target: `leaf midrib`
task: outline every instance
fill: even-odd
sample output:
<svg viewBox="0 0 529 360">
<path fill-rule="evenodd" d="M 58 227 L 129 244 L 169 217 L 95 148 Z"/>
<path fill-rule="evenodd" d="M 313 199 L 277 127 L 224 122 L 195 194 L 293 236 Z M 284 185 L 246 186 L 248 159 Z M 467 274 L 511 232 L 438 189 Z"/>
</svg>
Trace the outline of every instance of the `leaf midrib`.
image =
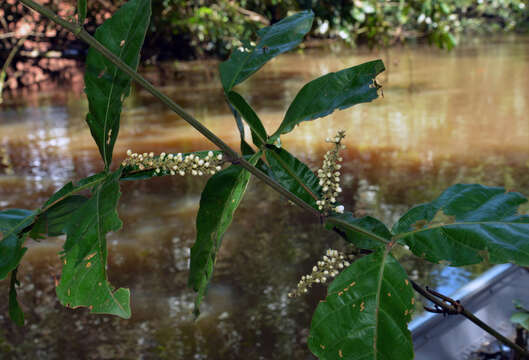
<svg viewBox="0 0 529 360">
<path fill-rule="evenodd" d="M 377 343 L 379 322 L 379 318 L 380 296 L 381 290 L 385 268 L 385 262 L 386 258 L 390 251 L 391 247 L 387 246 L 385 250 L 382 257 L 379 274 L 378 278 L 376 295 L 375 302 L 375 319 L 374 336 L 373 340 L 374 354 L 374 360 L 377 360 L 378 350 Z"/>
<path fill-rule="evenodd" d="M 398 234 L 394 236 L 394 239 L 397 240 L 404 238 L 408 236 L 417 234 L 421 232 L 424 232 L 440 228 L 455 226 L 466 225 L 514 225 L 518 224 L 521 225 L 525 224 L 525 225 L 529 226 L 529 223 L 519 222 L 504 222 L 496 220 L 494 221 L 487 221 L 465 222 L 456 222 L 448 224 L 439 224 L 428 227 L 415 230 L 403 233 Z"/>
<path fill-rule="evenodd" d="M 269 151 L 282 166 L 284 170 L 286 170 L 289 175 L 315 200 L 319 200 L 319 197 L 313 193 L 297 175 L 289 166 L 276 152 L 272 150 L 273 151 Z"/>
<path fill-rule="evenodd" d="M 114 72 L 112 76 L 112 81 L 107 103 L 105 114 L 104 124 L 103 139 L 103 155 L 106 168 L 111 164 L 107 162 L 107 145 L 110 146 L 110 145 L 106 143 L 108 118 L 110 106 L 111 101 L 117 76 L 120 71 L 117 67 L 114 66 Z M 128 46 L 129 41 L 129 36 L 133 27 L 136 21 L 131 21 L 125 38 L 125 42 L 124 46 L 120 47 L 119 58 L 121 59 L 122 55 L 124 51 Z M 136 19 L 139 10 L 142 4 L 139 4 L 136 8 L 134 14 L 134 20 Z"/>
</svg>

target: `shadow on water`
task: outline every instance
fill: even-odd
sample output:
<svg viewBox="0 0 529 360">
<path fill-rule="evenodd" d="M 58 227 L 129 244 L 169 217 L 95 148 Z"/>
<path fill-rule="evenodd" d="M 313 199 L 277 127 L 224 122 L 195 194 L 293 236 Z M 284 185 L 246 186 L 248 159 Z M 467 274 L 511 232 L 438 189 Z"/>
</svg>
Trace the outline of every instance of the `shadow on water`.
<svg viewBox="0 0 529 360">
<path fill-rule="evenodd" d="M 311 315 L 326 289 L 315 287 L 308 297 L 289 299 L 286 295 L 328 247 L 345 249 L 345 244 L 296 207 L 289 205 L 260 181 L 252 181 L 234 221 L 223 240 L 213 280 L 198 322 L 192 319 L 193 294 L 187 287 L 189 252 L 195 238 L 194 224 L 200 193 L 207 179 L 173 177 L 123 183 L 119 212 L 124 224 L 122 231 L 109 235 L 109 274 L 112 284 L 131 288 L 133 313 L 131 321 L 107 316 L 89 316 L 85 310 L 63 309 L 56 299 L 54 285 L 61 271 L 58 255 L 63 239 L 51 239 L 31 244 L 20 270 L 20 298 L 27 317 L 27 326 L 18 329 L 7 319 L 7 282 L 0 283 L 0 357 L 10 359 L 312 359 L 306 344 Z M 303 83 L 319 75 L 382 56 L 388 69 L 381 77 L 385 98 L 302 125 L 284 138 L 283 145 L 316 170 L 327 147 L 323 139 L 341 128 L 348 130 L 344 158 L 342 202 L 358 216 L 373 214 L 391 226 L 411 205 L 431 200 L 447 187 L 458 182 L 500 185 L 529 195 L 529 124 L 527 120 L 529 85 L 521 74 L 529 73 L 529 38 L 517 38 L 492 45 L 488 43 L 464 46 L 451 53 L 426 48 L 395 48 L 378 54 L 360 50 L 346 50 L 336 53 L 319 50 L 280 56 L 239 89 L 262 117 L 270 133 L 278 126 L 285 110 Z M 12 97 L 0 110 L 0 148 L 8 155 L 10 166 L 0 165 L 0 209 L 13 207 L 36 208 L 64 183 L 101 170 L 99 156 L 84 122 L 87 101 L 77 93 L 62 90 L 52 93 L 33 94 L 27 98 Z M 126 151 L 182 152 L 212 148 L 199 134 L 137 87 L 126 104 L 114 158 L 117 164 Z M 145 68 L 145 73 L 176 100 L 235 148 L 239 138 L 211 62 L 165 66 L 163 73 Z M 487 264 L 459 269 L 421 262 L 402 249 L 401 258 L 412 278 L 449 293 L 487 268 Z"/>
</svg>

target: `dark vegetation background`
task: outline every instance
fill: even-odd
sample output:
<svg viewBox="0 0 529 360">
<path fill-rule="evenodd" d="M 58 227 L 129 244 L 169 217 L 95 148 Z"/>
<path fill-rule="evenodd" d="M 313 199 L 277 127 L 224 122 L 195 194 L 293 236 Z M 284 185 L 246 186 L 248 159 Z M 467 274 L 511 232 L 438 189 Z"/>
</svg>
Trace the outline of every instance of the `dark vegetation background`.
<svg viewBox="0 0 529 360">
<path fill-rule="evenodd" d="M 151 25 L 142 54 L 144 64 L 152 64 L 160 61 L 201 59 L 209 57 L 226 58 L 234 47 L 240 46 L 240 39 L 251 36 L 257 29 L 275 22 L 293 12 L 311 8 L 315 14 L 314 26 L 309 36 L 308 46 L 314 45 L 318 40 L 331 39 L 343 41 L 351 45 L 366 44 L 373 46 L 384 46 L 412 41 L 430 43 L 449 49 L 456 45 L 461 32 L 471 35 L 504 31 L 528 32 L 529 26 L 529 0 L 409 0 L 403 1 L 357 0 L 353 1 L 317 0 L 244 0 L 240 1 L 222 0 L 153 0 L 153 13 Z M 82 80 L 81 69 L 88 47 L 66 31 L 61 29 L 27 9 L 15 0 L 3 0 L 0 9 L 0 57 L 3 66 L 10 52 L 19 44 L 15 57 L 6 69 L 5 89 L 14 89 L 21 86 L 34 87 L 42 86 L 51 80 L 78 82 Z M 123 0 L 90 0 L 85 28 L 91 33 L 122 4 Z M 40 0 L 62 17 L 75 20 L 75 0 Z"/>
</svg>

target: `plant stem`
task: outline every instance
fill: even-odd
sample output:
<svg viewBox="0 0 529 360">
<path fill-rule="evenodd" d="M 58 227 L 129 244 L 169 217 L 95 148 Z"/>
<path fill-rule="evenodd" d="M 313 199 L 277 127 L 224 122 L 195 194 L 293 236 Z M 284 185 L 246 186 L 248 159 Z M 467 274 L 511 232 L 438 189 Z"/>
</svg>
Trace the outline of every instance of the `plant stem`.
<svg viewBox="0 0 529 360">
<path fill-rule="evenodd" d="M 529 352 L 521 347 L 492 328 L 475 316 L 475 315 L 463 308 L 458 314 L 462 315 L 481 328 L 490 334 L 498 340 L 515 351 L 519 354 L 523 356 L 527 359 L 529 359 Z M 423 296 L 438 306 L 448 311 L 451 306 L 446 303 L 440 300 L 412 280 L 410 280 L 415 291 L 416 291 Z"/>
<path fill-rule="evenodd" d="M 117 67 L 146 89 L 150 93 L 161 101 L 196 129 L 209 140 L 221 149 L 233 163 L 237 163 L 278 192 L 299 206 L 310 212 L 315 216 L 319 217 L 320 213 L 295 195 L 291 193 L 275 181 L 260 170 L 248 162 L 218 137 L 191 115 L 160 91 L 108 49 L 76 23 L 69 22 L 56 15 L 53 11 L 31 0 L 18 0 L 23 4 L 68 30 L 85 42 L 105 57 Z"/>
<path fill-rule="evenodd" d="M 76 23 L 69 22 L 61 18 L 49 9 L 31 0 L 18 0 L 24 5 L 45 16 L 60 26 L 70 31 L 80 39 L 84 41 L 114 64 L 117 67 L 128 75 L 190 124 L 209 140 L 221 149 L 230 159 L 235 164 L 239 164 L 244 168 L 285 197 L 316 216 L 320 217 L 321 213 L 284 188 L 274 180 L 248 162 L 235 151 L 192 116 L 168 97 L 157 89 L 149 82 L 110 51 Z M 461 314 L 492 335 L 499 340 L 519 353 L 529 357 L 529 353 L 484 323 L 472 314 L 465 310 Z M 345 226 L 387 244 L 387 240 L 363 229 L 352 226 L 335 218 L 330 217 L 327 221 Z M 413 287 L 419 293 L 443 308 L 447 306 L 444 303 L 432 296 L 425 290 L 412 281 Z"/>
<path fill-rule="evenodd" d="M 382 243 L 386 244 L 390 243 L 390 240 L 388 240 L 365 229 L 351 224 L 345 221 L 338 218 L 334 217 L 331 216 L 326 219 L 328 223 L 331 223 L 339 225 L 345 228 L 349 228 L 353 231 L 363 234 L 369 237 Z"/>
</svg>

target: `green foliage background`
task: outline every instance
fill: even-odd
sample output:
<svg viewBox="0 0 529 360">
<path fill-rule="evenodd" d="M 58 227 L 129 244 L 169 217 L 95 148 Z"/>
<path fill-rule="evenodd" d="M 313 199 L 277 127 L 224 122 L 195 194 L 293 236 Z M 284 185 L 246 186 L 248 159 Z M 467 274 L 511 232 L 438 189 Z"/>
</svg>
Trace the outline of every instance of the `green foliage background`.
<svg viewBox="0 0 529 360">
<path fill-rule="evenodd" d="M 257 29 L 267 25 L 266 20 L 274 23 L 296 11 L 311 9 L 315 15 L 314 24 L 310 33 L 311 38 L 331 38 L 340 39 L 352 45 L 366 43 L 372 46 L 379 45 L 390 45 L 398 42 L 424 40 L 449 49 L 456 45 L 458 36 L 463 32 L 475 34 L 502 31 L 527 31 L 529 27 L 529 2 L 525 0 L 429 0 L 383 1 L 367 0 L 345 1 L 317 0 L 268 0 L 264 1 L 248 0 L 235 1 L 225 0 L 216 1 L 206 0 L 195 1 L 183 0 L 154 0 L 153 5 L 153 21 L 151 30 L 154 37 L 161 41 L 177 41 L 188 51 L 187 55 L 200 56 L 211 54 L 227 56 L 233 48 L 241 45 L 240 39 L 252 36 Z"/>
</svg>

